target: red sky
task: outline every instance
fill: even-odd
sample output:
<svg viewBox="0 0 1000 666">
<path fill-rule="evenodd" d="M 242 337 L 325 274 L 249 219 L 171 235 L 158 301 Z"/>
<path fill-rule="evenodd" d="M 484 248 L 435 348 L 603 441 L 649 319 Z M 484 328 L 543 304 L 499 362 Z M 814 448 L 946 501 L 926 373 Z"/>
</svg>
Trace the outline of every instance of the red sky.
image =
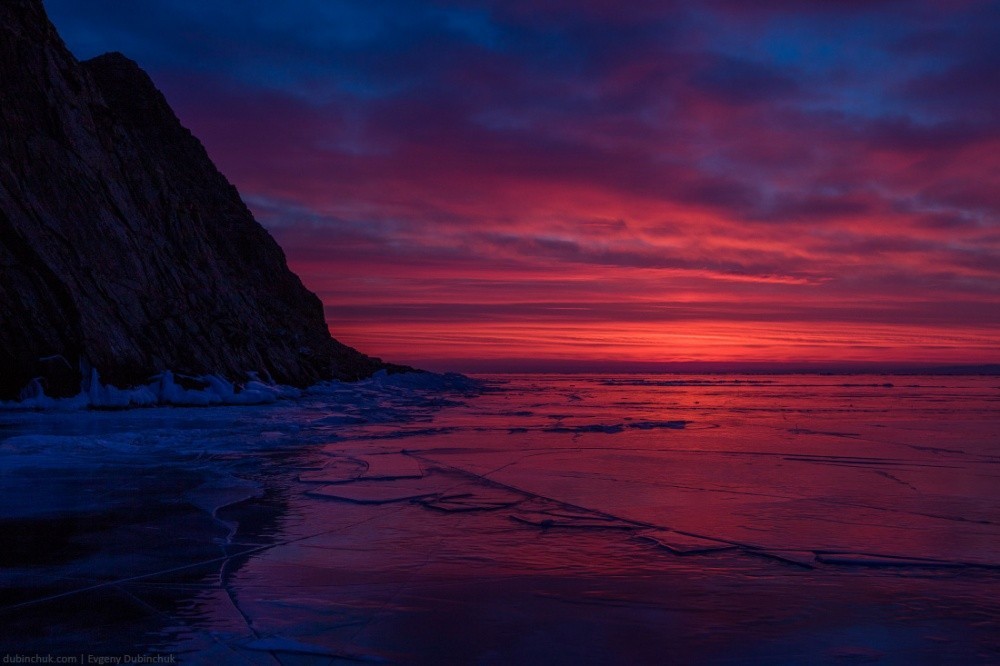
<svg viewBox="0 0 1000 666">
<path fill-rule="evenodd" d="M 48 0 L 51 17 L 80 58 L 116 48 L 141 62 L 287 253 L 291 266 L 323 300 L 334 336 L 370 354 L 434 369 L 526 368 L 525 359 L 559 360 L 566 367 L 593 361 L 846 361 L 976 363 L 1000 361 L 1000 86 L 1000 2 L 638 2 L 479 2 L 297 3 L 294 10 L 264 2 L 152 2 L 125 9 L 109 0 L 88 4 Z"/>
</svg>

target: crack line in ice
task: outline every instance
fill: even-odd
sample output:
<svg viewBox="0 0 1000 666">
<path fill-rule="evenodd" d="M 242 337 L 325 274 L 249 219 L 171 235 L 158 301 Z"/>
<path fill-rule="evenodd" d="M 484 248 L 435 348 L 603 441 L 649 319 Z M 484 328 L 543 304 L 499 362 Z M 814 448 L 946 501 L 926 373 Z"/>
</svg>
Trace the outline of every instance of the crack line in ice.
<svg viewBox="0 0 1000 666">
<path fill-rule="evenodd" d="M 785 456 L 784 460 L 795 462 L 804 462 L 817 464 L 836 465 L 850 467 L 865 467 L 881 465 L 890 466 L 922 467 L 944 469 L 963 469 L 963 466 L 931 463 L 922 463 L 910 461 L 885 459 L 841 459 L 835 456 L 826 456 L 806 457 L 799 455 Z"/>
<path fill-rule="evenodd" d="M 173 626 L 184 626 L 201 637 L 209 640 L 217 645 L 232 650 L 226 642 L 222 641 L 216 633 L 203 629 L 192 627 L 184 620 L 157 608 L 139 596 L 135 594 L 122 585 L 114 584 L 112 588 L 133 600 L 134 602 Z"/>
<path fill-rule="evenodd" d="M 953 516 L 900 509 L 888 506 L 880 506 L 834 499 L 824 497 L 816 498 L 808 498 L 770 493 L 754 492 L 723 488 L 713 488 L 657 481 L 654 485 L 706 492 L 747 495 L 794 501 L 800 501 L 804 499 L 810 499 L 819 503 L 856 508 L 864 508 L 872 510 L 958 522 L 964 522 L 994 526 L 995 522 L 983 519 L 972 519 L 961 516 Z M 559 453 L 576 449 L 558 449 Z"/>
<path fill-rule="evenodd" d="M 888 472 L 880 470 L 872 470 L 876 474 L 909 488 L 915 492 L 920 492 L 915 486 L 903 480 Z"/>
<path fill-rule="evenodd" d="M 761 556 L 808 568 L 815 568 L 808 564 L 774 554 L 782 552 L 772 547 L 751 544 L 720 537 L 696 533 L 647 522 L 620 517 L 610 513 L 570 503 L 493 480 L 486 477 L 522 461 L 526 458 L 545 454 L 540 452 L 527 455 L 482 474 L 474 472 L 430 458 L 417 452 L 404 450 L 402 453 L 491 485 L 519 493 L 535 499 L 543 500 L 587 514 L 598 516 L 605 520 L 629 523 L 637 528 L 658 529 L 700 539 L 727 544 L 738 549 L 745 554 Z M 804 548 L 797 551 L 805 553 L 812 552 L 817 560 L 826 564 L 860 565 L 877 566 L 878 564 L 849 560 L 850 556 L 886 559 L 898 566 L 960 567 L 1000 570 L 1000 563 L 964 562 L 889 554 L 855 553 Z M 989 521 L 975 521 L 959 517 L 953 518 L 862 504 L 819 499 L 820 502 L 895 512 L 912 515 L 989 524 L 994 524 Z M 674 487 L 694 489 L 702 491 L 731 492 L 719 489 L 698 488 L 676 484 L 663 484 Z M 794 500 L 798 498 L 760 493 L 743 493 Z M 632 538 L 644 536 L 642 532 L 636 532 Z M 843 556 L 843 560 L 837 560 L 835 556 Z M 563 453 L 567 449 L 560 449 L 557 453 Z"/>
<path fill-rule="evenodd" d="M 657 527 L 652 524 L 619 517 L 609 513 L 577 505 L 503 483 L 488 478 L 489 475 L 494 474 L 529 457 L 542 454 L 530 454 L 510 463 L 501 466 L 491 471 L 480 474 L 422 456 L 417 453 L 404 450 L 403 453 L 450 470 L 494 487 L 501 488 L 535 499 L 548 501 L 560 506 L 588 514 L 599 516 L 606 520 L 619 521 L 623 523 L 628 523 L 636 527 Z"/>
<path fill-rule="evenodd" d="M 228 581 L 229 577 L 227 571 L 232 559 L 230 558 L 221 563 L 218 576 L 219 586 L 226 594 L 226 597 L 235 611 L 240 617 L 244 623 L 247 629 L 255 638 L 260 639 L 262 635 L 254 628 L 252 619 L 243 610 L 238 603 L 235 592 Z"/>
</svg>

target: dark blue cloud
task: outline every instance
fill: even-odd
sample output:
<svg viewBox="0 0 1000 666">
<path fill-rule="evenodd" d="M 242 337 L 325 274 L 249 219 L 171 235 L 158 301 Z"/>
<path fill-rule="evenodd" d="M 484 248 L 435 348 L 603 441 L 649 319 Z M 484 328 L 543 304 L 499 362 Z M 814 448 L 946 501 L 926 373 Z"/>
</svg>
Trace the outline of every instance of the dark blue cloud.
<svg viewBox="0 0 1000 666">
<path fill-rule="evenodd" d="M 47 8 L 70 47 L 82 58 L 110 50 L 124 51 L 153 72 L 180 71 L 202 72 L 244 86 L 281 90 L 319 103 L 340 99 L 390 98 L 413 90 L 462 97 L 462 85 L 491 87 L 490 104 L 544 104 L 545 93 L 577 102 L 627 94 L 606 85 L 632 72 L 634 88 L 647 91 L 661 78 L 688 78 L 692 85 L 736 104 L 801 91 L 810 107 L 873 117 L 899 114 L 922 106 L 945 114 L 950 104 L 994 105 L 997 97 L 991 76 L 997 64 L 1000 39 L 997 2 L 961 3 L 957 12 L 950 4 L 882 2 L 647 2 L 627 4 L 596 2 L 411 2 L 396 0 L 374 3 L 312 0 L 290 4 L 252 0 L 115 2 L 111 0 L 47 0 Z"/>
<path fill-rule="evenodd" d="M 772 100 L 778 97 L 789 95 L 799 90 L 796 82 L 777 68 L 744 59 L 720 56 L 707 63 L 704 67 L 695 72 L 692 78 L 694 86 L 720 98 L 725 101 L 738 104 Z"/>
</svg>

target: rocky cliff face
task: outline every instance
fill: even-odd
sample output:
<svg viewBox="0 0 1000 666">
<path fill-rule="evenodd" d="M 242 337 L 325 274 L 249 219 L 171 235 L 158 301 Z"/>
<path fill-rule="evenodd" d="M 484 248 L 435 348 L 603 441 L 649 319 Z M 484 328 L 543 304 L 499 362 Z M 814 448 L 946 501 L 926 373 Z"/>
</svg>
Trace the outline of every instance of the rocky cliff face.
<svg viewBox="0 0 1000 666">
<path fill-rule="evenodd" d="M 4 0 L 0 5 L 0 398 L 11 398 L 34 377 L 41 377 L 50 396 L 78 392 L 81 366 L 97 368 L 104 381 L 125 387 L 166 369 L 188 374 L 219 374 L 237 382 L 249 371 L 265 372 L 278 382 L 302 386 L 327 378 L 353 379 L 368 375 L 384 365 L 330 338 L 320 302 L 288 268 L 282 250 L 252 216 L 235 189 L 215 167 L 198 140 L 180 124 L 160 92 L 137 64 L 117 53 L 80 63 L 69 53 L 46 16 L 40 0 Z"/>
</svg>

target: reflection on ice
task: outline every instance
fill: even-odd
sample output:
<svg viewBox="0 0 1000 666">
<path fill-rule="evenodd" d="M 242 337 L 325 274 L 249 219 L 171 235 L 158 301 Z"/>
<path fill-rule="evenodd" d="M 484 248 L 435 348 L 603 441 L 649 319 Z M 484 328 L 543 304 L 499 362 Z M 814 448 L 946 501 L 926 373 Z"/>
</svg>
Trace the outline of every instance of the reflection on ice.
<svg viewBox="0 0 1000 666">
<path fill-rule="evenodd" d="M 0 412 L 0 639 L 22 652 L 66 653 L 168 652 L 192 663 L 336 663 L 341 660 L 404 663 L 837 663 L 843 660 L 973 663 L 1000 660 L 1000 472 L 998 389 L 992 377 L 864 377 L 514 377 L 489 379 L 481 386 L 459 377 L 407 375 L 317 387 L 296 398 L 259 406 L 58 413 Z"/>
</svg>

